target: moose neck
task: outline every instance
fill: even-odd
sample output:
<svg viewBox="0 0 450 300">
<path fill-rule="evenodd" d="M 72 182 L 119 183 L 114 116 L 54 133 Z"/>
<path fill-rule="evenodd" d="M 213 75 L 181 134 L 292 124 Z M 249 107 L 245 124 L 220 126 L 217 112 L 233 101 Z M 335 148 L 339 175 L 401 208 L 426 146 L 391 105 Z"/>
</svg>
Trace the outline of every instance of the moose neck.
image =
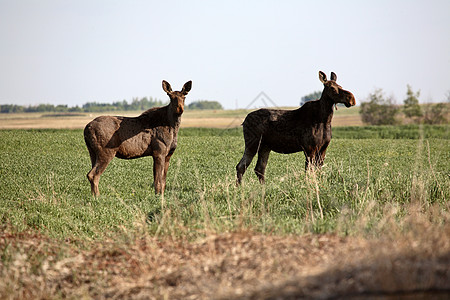
<svg viewBox="0 0 450 300">
<path fill-rule="evenodd" d="M 167 117 L 171 124 L 178 129 L 179 126 L 181 121 L 181 116 L 183 112 L 183 108 L 177 106 L 172 103 L 170 103 L 167 107 Z M 181 114 L 180 112 L 181 109 Z"/>
<path fill-rule="evenodd" d="M 333 100 L 323 92 L 320 99 L 319 100 L 320 104 L 320 108 L 321 118 L 324 121 L 322 122 L 331 123 L 334 111 L 333 106 L 335 104 Z"/>
</svg>

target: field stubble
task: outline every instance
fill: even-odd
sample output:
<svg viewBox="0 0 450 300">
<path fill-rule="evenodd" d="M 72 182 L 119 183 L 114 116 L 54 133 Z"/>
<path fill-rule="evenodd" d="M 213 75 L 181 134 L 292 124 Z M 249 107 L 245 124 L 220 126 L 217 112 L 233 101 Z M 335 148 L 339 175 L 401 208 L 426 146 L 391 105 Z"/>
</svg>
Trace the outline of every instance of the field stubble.
<svg viewBox="0 0 450 300">
<path fill-rule="evenodd" d="M 163 199 L 151 193 L 152 167 L 151 158 L 127 161 L 114 159 L 100 181 L 101 198 L 92 200 L 85 175 L 89 169 L 89 161 L 80 130 L 0 131 L 2 153 L 0 185 L 2 223 L 0 241 L 0 298 L 125 298 L 246 298 L 250 299 L 403 296 L 441 297 L 450 290 L 449 172 L 450 168 L 449 139 L 333 139 L 327 154 L 326 164 L 320 172 L 303 172 L 303 154 L 287 155 L 271 153 L 267 173 L 267 184 L 261 187 L 252 171 L 255 161 L 244 176 L 243 187 L 237 188 L 234 183 L 234 167 L 243 152 L 243 138 L 231 130 L 220 135 L 191 130 L 181 132 L 179 146 L 171 161 L 166 194 Z"/>
<path fill-rule="evenodd" d="M 88 113 L 67 113 L 63 114 L 53 113 L 22 113 L 0 114 L 0 129 L 81 129 L 89 122 L 96 117 L 102 115 L 121 115 L 131 117 L 138 116 L 141 112 L 135 111 L 118 112 Z M 181 128 L 201 127 L 218 128 L 230 128 L 239 127 L 242 123 L 245 117 L 251 110 L 239 109 L 241 110 L 188 110 L 183 114 Z M 336 112 L 333 121 L 333 126 L 357 126 L 362 125 L 360 115 L 354 112 L 357 110 L 350 111 L 342 109 Z"/>
</svg>

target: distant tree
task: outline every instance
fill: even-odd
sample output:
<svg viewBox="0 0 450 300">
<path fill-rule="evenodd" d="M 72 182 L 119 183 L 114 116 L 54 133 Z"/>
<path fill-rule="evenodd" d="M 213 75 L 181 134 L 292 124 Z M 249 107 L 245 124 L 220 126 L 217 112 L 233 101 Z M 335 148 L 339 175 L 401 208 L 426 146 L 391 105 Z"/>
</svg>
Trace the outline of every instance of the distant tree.
<svg viewBox="0 0 450 300">
<path fill-rule="evenodd" d="M 68 110 L 68 105 L 57 105 L 54 109 L 54 111 L 59 112 L 67 112 Z"/>
<path fill-rule="evenodd" d="M 25 107 L 25 112 L 54 112 L 55 110 L 55 106 L 51 104 L 40 104 L 36 106 L 30 106 L 26 108 Z"/>
<path fill-rule="evenodd" d="M 140 109 L 142 110 L 146 110 L 148 106 L 149 107 L 151 106 L 150 102 L 147 97 L 145 97 L 141 99 L 140 102 Z"/>
<path fill-rule="evenodd" d="M 416 92 L 413 91 L 410 85 L 407 85 L 406 99 L 404 99 L 404 103 L 403 110 L 404 113 L 407 118 L 412 118 L 416 117 L 418 118 L 423 116 L 423 113 L 421 108 L 419 104 L 419 100 L 418 99 L 420 95 L 420 90 Z"/>
<path fill-rule="evenodd" d="M 368 101 L 361 104 L 360 114 L 364 123 L 374 125 L 392 125 L 397 123 L 396 115 L 399 113 L 399 109 L 393 102 L 391 98 L 386 98 L 384 97 L 382 89 L 376 89 L 373 94 L 369 94 Z"/>
<path fill-rule="evenodd" d="M 88 112 L 96 112 L 111 111 L 116 110 L 116 107 L 110 104 L 106 103 L 88 102 L 84 104 L 83 103 L 82 109 L 83 107 L 83 111 Z"/>
<path fill-rule="evenodd" d="M 309 94 L 302 97 L 300 102 L 300 106 L 301 106 L 307 102 L 310 101 L 316 100 L 320 98 L 322 93 L 321 91 L 316 91 L 314 92 Z"/>
<path fill-rule="evenodd" d="M 423 121 L 426 124 L 443 124 L 448 122 L 447 115 L 448 117 L 449 108 L 449 104 L 447 103 L 439 103 L 435 104 L 429 104 L 426 106 Z"/>
<path fill-rule="evenodd" d="M 122 111 L 126 110 L 127 105 L 128 105 L 126 100 L 121 101 L 113 102 L 112 104 L 118 111 Z"/>
<path fill-rule="evenodd" d="M 82 112 L 82 109 L 77 105 L 78 106 L 68 108 L 68 112 Z"/>
<path fill-rule="evenodd" d="M 9 104 L 5 104 L 0 106 L 0 113 L 20 113 L 24 112 L 24 107 L 22 106 Z"/>
<path fill-rule="evenodd" d="M 223 109 L 222 105 L 218 102 L 217 101 L 213 101 L 201 100 L 202 101 L 197 101 L 193 102 L 186 107 L 189 109 L 193 109 L 193 110 L 197 109 L 201 110 L 208 109 L 217 110 L 221 110 Z"/>
<path fill-rule="evenodd" d="M 151 97 L 149 98 L 145 97 L 140 100 L 142 110 L 146 110 L 153 107 L 159 107 L 165 105 L 166 103 L 161 100 L 154 99 Z"/>
<path fill-rule="evenodd" d="M 82 107 L 77 106 L 70 109 L 67 105 L 59 105 L 55 106 L 51 104 L 41 104 L 34 106 L 30 106 L 26 107 L 22 106 L 8 104 L 0 105 L 0 113 L 7 113 L 30 112 L 103 112 L 107 111 L 130 110 L 137 110 L 139 111 L 148 109 L 157 106 L 162 106 L 166 104 L 163 101 L 145 97 L 141 99 L 133 98 L 131 103 L 128 103 L 126 100 L 109 103 L 88 102 L 82 105 Z"/>
</svg>

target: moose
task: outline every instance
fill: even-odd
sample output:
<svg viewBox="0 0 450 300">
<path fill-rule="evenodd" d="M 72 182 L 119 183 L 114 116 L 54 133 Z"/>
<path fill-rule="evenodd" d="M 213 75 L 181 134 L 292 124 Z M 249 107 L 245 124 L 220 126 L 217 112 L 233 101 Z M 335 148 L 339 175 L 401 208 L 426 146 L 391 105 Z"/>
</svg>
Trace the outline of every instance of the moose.
<svg viewBox="0 0 450 300">
<path fill-rule="evenodd" d="M 296 110 L 259 109 L 247 115 L 242 125 L 245 143 L 245 150 L 242 158 L 236 167 L 237 175 L 237 185 L 241 184 L 243 175 L 257 152 L 258 159 L 254 170 L 261 184 L 265 182 L 265 171 L 269 156 L 271 151 L 287 154 L 303 151 L 306 159 L 305 164 L 306 171 L 310 166 L 322 167 L 325 156 L 326 150 L 331 140 L 331 122 L 333 115 L 333 107 L 338 103 L 343 103 L 347 108 L 355 105 L 356 101 L 354 95 L 336 83 L 337 77 L 333 71 L 329 80 L 324 72 L 319 71 L 319 78 L 324 86 L 320 99 L 308 102 Z"/>
<path fill-rule="evenodd" d="M 111 116 L 99 116 L 86 125 L 84 132 L 84 138 L 91 158 L 92 168 L 88 173 L 87 177 L 91 185 L 91 192 L 96 198 L 99 194 L 98 186 L 101 175 L 114 157 L 125 159 L 133 159 L 152 155 L 154 163 L 153 165 L 154 187 L 156 194 L 164 194 L 169 161 L 177 146 L 177 137 L 184 108 L 185 98 L 192 86 L 192 81 L 186 82 L 181 91 L 172 91 L 171 85 L 163 79 L 162 87 L 170 99 L 170 103 L 163 107 L 152 108 L 135 117 Z"/>
</svg>

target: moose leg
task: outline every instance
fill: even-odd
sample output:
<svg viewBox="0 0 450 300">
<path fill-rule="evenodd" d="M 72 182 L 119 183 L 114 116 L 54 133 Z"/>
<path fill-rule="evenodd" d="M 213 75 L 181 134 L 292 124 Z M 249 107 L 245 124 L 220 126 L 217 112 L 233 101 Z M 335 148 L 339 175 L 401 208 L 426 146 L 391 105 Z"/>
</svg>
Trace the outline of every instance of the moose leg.
<svg viewBox="0 0 450 300">
<path fill-rule="evenodd" d="M 155 194 L 160 194 L 164 192 L 163 178 L 164 176 L 165 161 L 164 157 L 162 155 L 158 155 L 153 157 L 154 164 L 153 164 L 154 184 L 155 190 Z"/>
<path fill-rule="evenodd" d="M 97 156 L 96 152 L 87 144 L 89 153 L 90 154 L 91 164 L 91 169 L 87 174 L 87 178 L 89 181 L 91 185 L 91 192 L 94 196 L 97 195 L 98 193 L 98 186 L 96 189 L 93 181 L 95 171 L 94 169 L 96 168 Z"/>
<path fill-rule="evenodd" d="M 320 151 L 317 156 L 317 165 L 318 167 L 322 167 L 324 162 L 325 157 L 327 148 L 328 147 L 328 143 L 326 143 L 320 150 Z"/>
<path fill-rule="evenodd" d="M 265 176 L 264 176 L 269 156 L 271 150 L 267 148 L 260 148 L 258 152 L 258 158 L 257 163 L 254 170 L 261 184 L 265 184 Z"/>
<path fill-rule="evenodd" d="M 168 171 L 170 160 L 171 157 L 173 153 L 173 151 L 169 153 L 165 158 L 164 173 L 163 172 L 162 184 L 163 184 L 162 189 L 164 192 L 166 184 L 166 179 Z"/>
<path fill-rule="evenodd" d="M 88 150 L 90 155 L 91 163 L 91 167 L 93 168 L 96 163 L 97 159 L 97 155 L 96 155 L 95 151 L 88 146 Z"/>
<path fill-rule="evenodd" d="M 251 151 L 247 148 L 246 148 L 243 156 L 239 163 L 238 163 L 236 167 L 237 175 L 237 179 L 236 184 L 239 185 L 241 184 L 242 178 L 247 168 L 250 164 L 252 160 L 256 153 L 256 151 Z"/>
<path fill-rule="evenodd" d="M 319 149 L 315 149 L 308 152 L 305 152 L 306 159 L 305 166 L 305 170 L 306 170 L 310 167 L 314 167 L 321 168 L 323 164 L 325 157 L 326 151 L 328 144 L 326 144 Z"/>
<path fill-rule="evenodd" d="M 257 137 L 253 132 L 247 132 L 245 126 L 244 128 L 245 150 L 242 158 L 236 167 L 237 175 L 237 179 L 236 184 L 240 186 L 242 179 L 243 175 L 250 164 L 253 158 L 259 150 L 261 145 L 262 136 Z"/>
<path fill-rule="evenodd" d="M 100 195 L 99 191 L 98 186 L 101 174 L 103 173 L 112 159 L 113 159 L 114 155 L 102 155 L 96 156 L 93 158 L 91 150 L 90 149 L 92 165 L 92 169 L 88 172 L 87 177 L 91 185 L 91 190 L 92 194 L 96 197 Z"/>
<path fill-rule="evenodd" d="M 309 171 L 307 170 L 315 165 L 315 151 L 306 151 L 304 152 L 305 156 L 305 171 Z"/>
<path fill-rule="evenodd" d="M 322 151 L 319 153 L 317 153 L 316 164 L 316 166 L 320 168 L 322 167 L 324 162 L 325 156 L 326 151 Z"/>
</svg>

